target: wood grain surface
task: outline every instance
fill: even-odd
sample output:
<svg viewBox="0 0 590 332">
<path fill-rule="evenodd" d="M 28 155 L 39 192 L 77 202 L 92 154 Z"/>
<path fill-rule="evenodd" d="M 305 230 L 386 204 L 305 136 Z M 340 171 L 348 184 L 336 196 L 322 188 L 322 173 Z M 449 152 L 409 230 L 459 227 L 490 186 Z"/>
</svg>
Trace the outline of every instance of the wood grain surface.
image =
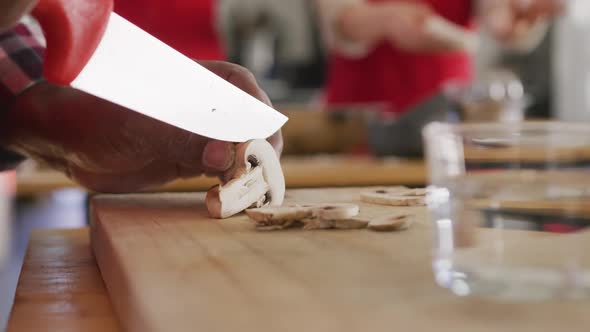
<svg viewBox="0 0 590 332">
<path fill-rule="evenodd" d="M 22 270 L 7 331 L 12 332 L 38 332 L 45 331 L 74 332 L 116 332 L 121 330 L 115 315 L 90 247 L 89 230 L 85 228 L 72 230 L 37 230 L 32 233 L 28 250 Z"/>
<path fill-rule="evenodd" d="M 403 210 L 417 214 L 417 223 L 409 231 L 398 233 L 377 233 L 366 230 L 354 231 L 311 231 L 293 230 L 269 233 L 259 232 L 242 216 L 222 221 L 212 220 L 207 217 L 202 194 L 165 194 L 97 197 L 93 203 L 92 241 L 97 260 L 117 313 L 127 331 L 345 331 L 495 331 L 587 331 L 590 320 L 588 302 L 503 303 L 471 298 L 458 298 L 435 285 L 431 267 L 432 231 L 424 208 L 393 208 L 359 203 L 359 189 L 289 190 L 286 202 L 355 202 L 361 206 L 361 216 L 372 217 Z M 536 238 L 540 233 L 515 232 L 511 243 L 524 245 L 529 237 Z"/>
<path fill-rule="evenodd" d="M 420 186 L 426 184 L 426 171 L 423 161 L 399 160 L 400 159 L 378 160 L 362 157 L 328 156 L 319 156 L 317 157 L 295 157 L 283 158 L 282 163 L 286 179 L 286 183 L 289 188 L 300 188 L 340 186 L 404 185 Z M 41 171 L 19 174 L 17 187 L 19 195 L 36 195 L 66 188 L 79 188 L 76 184 L 61 173 L 45 170 Z M 190 192 L 207 190 L 219 181 L 214 178 L 198 177 L 189 179 L 178 180 L 167 185 L 153 190 L 157 192 Z"/>
</svg>

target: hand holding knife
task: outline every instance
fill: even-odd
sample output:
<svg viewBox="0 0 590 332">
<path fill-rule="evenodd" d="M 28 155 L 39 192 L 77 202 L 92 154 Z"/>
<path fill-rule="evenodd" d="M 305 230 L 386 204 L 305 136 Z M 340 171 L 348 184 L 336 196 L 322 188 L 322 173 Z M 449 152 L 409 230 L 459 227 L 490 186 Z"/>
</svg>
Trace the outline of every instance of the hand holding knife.
<svg viewBox="0 0 590 332">
<path fill-rule="evenodd" d="M 88 1 L 93 6 L 105 6 L 101 8 L 79 8 L 83 2 L 75 0 L 42 0 L 33 12 L 42 24 L 48 41 L 48 48 L 43 68 L 47 81 L 38 83 L 19 94 L 0 125 L 0 142 L 4 148 L 42 160 L 92 190 L 103 192 L 127 192 L 148 189 L 182 177 L 203 175 L 222 175 L 233 163 L 235 143 L 255 138 L 267 138 L 279 152 L 282 145 L 280 134 L 276 134 L 287 118 L 270 108 L 268 98 L 245 69 L 225 62 L 194 62 L 110 11 L 111 1 Z"/>
<path fill-rule="evenodd" d="M 48 46 L 44 71 L 48 81 L 63 85 L 68 85 L 132 110 L 196 134 L 218 140 L 238 142 L 259 138 L 267 138 L 279 130 L 288 119 L 262 102 L 242 91 L 129 22 L 112 11 L 112 0 L 90 1 L 60 0 L 41 0 L 32 14 L 39 20 L 47 36 Z"/>
</svg>

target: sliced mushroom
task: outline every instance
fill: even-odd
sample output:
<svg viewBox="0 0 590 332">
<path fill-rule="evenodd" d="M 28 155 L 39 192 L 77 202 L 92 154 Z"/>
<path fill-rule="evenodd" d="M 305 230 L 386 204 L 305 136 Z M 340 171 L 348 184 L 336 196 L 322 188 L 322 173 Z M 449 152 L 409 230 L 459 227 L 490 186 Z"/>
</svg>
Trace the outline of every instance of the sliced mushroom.
<svg viewBox="0 0 590 332">
<path fill-rule="evenodd" d="M 381 232 L 388 232 L 405 230 L 409 228 L 413 223 L 414 219 L 413 215 L 403 214 L 396 214 L 382 217 L 371 220 L 368 225 L 368 229 Z"/>
<path fill-rule="evenodd" d="M 408 193 L 411 189 L 407 187 L 401 186 L 397 186 L 393 187 L 388 187 L 374 188 L 370 190 L 361 191 L 360 195 L 361 201 L 369 203 L 374 203 L 375 200 L 381 201 L 383 197 L 396 196 L 400 196 L 404 193 Z"/>
<path fill-rule="evenodd" d="M 354 204 L 342 203 L 332 203 L 330 204 L 313 204 L 303 205 L 303 207 L 309 207 L 312 211 L 313 217 L 323 220 L 339 220 L 348 219 L 357 216 L 359 213 L 359 206 Z"/>
<path fill-rule="evenodd" d="M 363 229 L 367 227 L 369 220 L 358 218 L 354 218 L 338 220 L 325 220 L 317 218 L 311 218 L 303 220 L 304 226 L 304 230 L 334 229 L 345 230 Z"/>
<path fill-rule="evenodd" d="M 255 222 L 257 229 L 266 230 L 273 230 L 282 229 L 299 225 L 304 225 L 304 229 L 327 229 L 331 228 L 348 229 L 356 229 L 359 222 L 351 219 L 359 213 L 359 206 L 352 204 L 335 203 L 333 204 L 308 204 L 278 207 L 268 207 L 246 210 L 247 215 Z M 352 220 L 348 222 L 345 220 Z"/>
<path fill-rule="evenodd" d="M 363 229 L 367 227 L 369 223 L 369 220 L 361 218 L 350 218 L 352 219 L 337 220 L 333 221 L 333 228 L 338 229 L 346 230 L 353 229 Z"/>
<path fill-rule="evenodd" d="M 303 208 L 295 206 L 285 206 L 283 207 L 266 207 L 246 210 L 246 214 L 258 225 L 280 225 L 292 221 L 298 221 L 312 217 L 312 210 L 308 208 Z"/>
<path fill-rule="evenodd" d="M 296 206 L 283 206 L 281 207 L 267 207 L 251 209 L 246 210 L 246 213 L 255 224 L 257 230 L 266 231 L 280 230 L 303 225 L 302 220 L 312 217 L 312 210 L 308 208 L 303 208 Z"/>
<path fill-rule="evenodd" d="M 311 218 L 309 219 L 303 220 L 304 227 L 302 228 L 305 230 L 317 230 L 330 229 L 334 228 L 334 226 L 333 221 L 327 220 L 323 220 L 316 218 Z"/>
<path fill-rule="evenodd" d="M 403 196 L 426 196 L 427 194 L 427 189 L 423 188 L 418 188 L 416 189 L 411 189 L 405 192 L 403 192 Z"/>
<path fill-rule="evenodd" d="M 426 201 L 424 197 L 418 196 L 400 196 L 398 197 L 392 196 L 387 198 L 388 199 L 384 202 L 380 204 L 383 204 L 392 206 L 405 207 L 420 206 L 424 206 L 426 205 Z"/>
<path fill-rule="evenodd" d="M 236 148 L 236 164 L 224 176 L 225 183 L 212 188 L 207 192 L 206 203 L 210 216 L 214 218 L 228 218 L 251 207 L 276 206 L 282 205 L 285 193 L 285 184 L 284 177 L 278 157 L 272 146 L 266 140 L 253 140 L 245 143 L 238 144 Z"/>
<path fill-rule="evenodd" d="M 394 187 L 392 188 L 383 188 L 360 192 L 361 201 L 368 203 L 393 206 L 422 206 L 426 205 L 426 189 L 412 189 L 400 187 Z"/>
</svg>

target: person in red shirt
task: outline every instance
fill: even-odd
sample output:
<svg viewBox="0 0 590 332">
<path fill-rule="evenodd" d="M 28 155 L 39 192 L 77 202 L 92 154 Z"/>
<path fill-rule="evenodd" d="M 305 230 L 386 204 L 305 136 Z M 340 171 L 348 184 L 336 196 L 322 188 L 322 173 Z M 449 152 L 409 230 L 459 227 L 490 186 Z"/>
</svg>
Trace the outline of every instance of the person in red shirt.
<svg viewBox="0 0 590 332">
<path fill-rule="evenodd" d="M 524 31 L 536 25 L 544 18 L 560 11 L 564 1 L 552 0 L 535 0 L 531 1 L 507 0 L 318 0 L 324 28 L 330 43 L 330 57 L 325 95 L 325 101 L 328 105 L 351 104 L 382 104 L 387 113 L 404 113 L 424 99 L 438 92 L 447 81 L 469 81 L 472 77 L 472 67 L 470 54 L 466 50 L 455 47 L 434 31 L 428 29 L 427 19 L 436 17 L 467 31 L 473 29 L 473 16 L 476 2 L 483 7 L 482 11 L 496 38 L 508 42 L 520 37 Z"/>
</svg>

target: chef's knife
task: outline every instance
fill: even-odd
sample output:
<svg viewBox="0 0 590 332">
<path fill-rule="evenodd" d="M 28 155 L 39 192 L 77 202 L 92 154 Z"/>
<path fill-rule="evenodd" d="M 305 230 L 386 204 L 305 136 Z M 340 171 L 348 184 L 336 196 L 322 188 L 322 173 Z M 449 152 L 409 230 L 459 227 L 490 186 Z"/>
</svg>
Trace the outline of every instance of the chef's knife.
<svg viewBox="0 0 590 332">
<path fill-rule="evenodd" d="M 242 142 L 250 139 L 267 138 L 280 129 L 288 119 L 267 105 L 239 89 L 131 23 L 109 9 L 103 34 L 96 32 L 97 45 L 95 51 L 89 55 L 89 60 L 83 64 L 71 82 L 70 86 L 169 124 L 209 138 L 235 142 Z M 47 8 L 59 7 L 63 20 L 80 19 L 80 10 L 75 10 L 74 6 L 80 7 L 80 1 L 58 0 L 40 0 L 39 8 L 45 9 L 38 17 L 45 31 L 49 21 L 53 27 L 58 23 L 51 12 L 52 19 L 43 19 L 43 16 L 49 16 Z M 69 31 L 73 35 L 70 47 L 76 46 L 76 35 L 81 27 L 73 26 Z M 85 14 L 90 18 L 97 12 L 95 7 L 102 1 L 95 1 Z M 52 47 L 52 42 L 48 37 L 48 48 Z M 68 26 L 62 24 L 58 29 Z M 110 0 L 101 2 L 108 4 Z"/>
</svg>

